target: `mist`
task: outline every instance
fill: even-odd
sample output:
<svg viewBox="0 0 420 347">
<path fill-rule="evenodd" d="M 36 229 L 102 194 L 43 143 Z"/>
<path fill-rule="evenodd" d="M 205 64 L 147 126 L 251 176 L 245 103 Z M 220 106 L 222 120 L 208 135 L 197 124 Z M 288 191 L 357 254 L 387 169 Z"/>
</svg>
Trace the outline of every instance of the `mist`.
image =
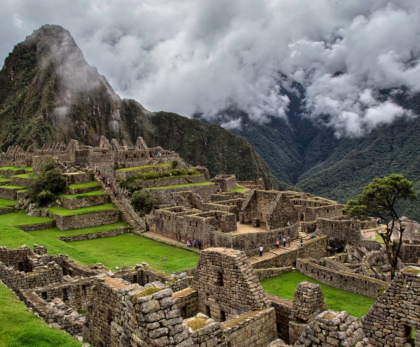
<svg viewBox="0 0 420 347">
<path fill-rule="evenodd" d="M 397 93 L 403 88 L 412 94 L 420 92 L 420 4 L 418 0 L 353 0 L 348 2 L 324 0 L 256 0 L 207 1 L 179 0 L 175 1 L 151 0 L 57 1 L 3 0 L 0 16 L 0 55 L 5 58 L 17 43 L 43 24 L 58 24 L 69 30 L 89 63 L 107 78 L 113 88 L 121 97 L 135 99 L 151 111 L 171 111 L 190 117 L 197 112 L 210 120 L 222 110 L 234 106 L 246 112 L 253 121 L 267 122 L 273 117 L 287 118 L 289 99 L 282 91 L 294 92 L 289 80 L 294 80 L 302 84 L 306 91 L 302 115 L 335 129 L 336 136 L 362 136 L 382 124 L 389 124 L 399 117 L 414 115 L 379 94 L 384 89 Z M 240 120 L 231 120 L 222 125 L 229 129 L 242 126 Z"/>
</svg>

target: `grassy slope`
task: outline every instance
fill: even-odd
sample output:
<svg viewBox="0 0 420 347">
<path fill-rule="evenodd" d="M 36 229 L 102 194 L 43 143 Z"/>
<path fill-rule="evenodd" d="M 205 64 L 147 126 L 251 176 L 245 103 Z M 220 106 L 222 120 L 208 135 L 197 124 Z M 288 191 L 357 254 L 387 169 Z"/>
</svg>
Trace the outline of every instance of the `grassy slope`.
<svg viewBox="0 0 420 347">
<path fill-rule="evenodd" d="M 2 208 L 14 206 L 17 202 L 18 201 L 5 199 L 4 198 L 0 198 L 0 209 Z"/>
<path fill-rule="evenodd" d="M 102 186 L 96 182 L 92 181 L 90 182 L 79 184 L 71 184 L 70 183 L 69 188 L 74 189 L 85 188 L 89 188 L 96 187 L 101 188 Z"/>
<path fill-rule="evenodd" d="M 116 237 L 82 241 L 71 242 L 70 244 L 83 252 L 91 254 L 100 260 L 106 266 L 113 270 L 117 264 L 120 268 L 124 266 L 130 267 L 142 262 L 146 262 L 151 266 L 159 270 L 165 271 L 169 273 L 195 267 L 199 257 L 197 254 L 176 248 L 135 235 L 128 234 L 124 234 Z M 167 261 L 160 261 L 163 256 L 167 258 Z"/>
<path fill-rule="evenodd" d="M 83 345 L 74 339 L 69 335 L 60 330 L 51 329 L 44 323 L 34 315 L 26 311 L 26 306 L 17 298 L 15 294 L 8 289 L 0 282 L 0 347 L 45 347 L 49 346 L 74 347 Z"/>
<path fill-rule="evenodd" d="M 48 209 L 51 213 L 56 214 L 60 216 L 69 216 L 82 214 L 107 210 L 113 210 L 115 209 L 111 203 L 107 203 L 105 204 L 96 206 L 80 208 L 79 209 L 71 210 L 68 209 L 63 207 L 56 207 L 48 208 Z"/>
<path fill-rule="evenodd" d="M 54 221 L 54 219 L 47 217 L 31 217 L 27 216 L 27 212 L 25 211 L 21 211 L 17 212 L 14 212 L 2 215 L 0 215 L 0 226 L 16 226 L 36 224 Z"/>
<path fill-rule="evenodd" d="M 94 191 L 86 193 L 75 195 L 67 195 L 63 194 L 58 197 L 60 197 L 64 198 L 73 199 L 78 197 L 93 196 L 103 195 L 107 194 L 106 192 L 99 190 L 95 191 Z"/>
<path fill-rule="evenodd" d="M 193 183 L 176 185 L 172 185 L 156 187 L 151 187 L 148 189 L 165 189 L 176 188 L 185 187 L 198 186 L 209 185 L 213 185 L 216 183 L 210 182 L 202 182 L 200 183 Z"/>
<path fill-rule="evenodd" d="M 303 281 L 307 281 L 311 283 L 320 284 L 325 298 L 328 309 L 338 311 L 347 310 L 349 314 L 359 318 L 365 315 L 369 309 L 374 304 L 375 299 L 341 290 L 321 283 L 299 272 L 291 272 L 285 274 L 261 281 L 264 290 L 268 293 L 291 300 L 293 300 L 295 289 L 298 284 Z"/>
</svg>

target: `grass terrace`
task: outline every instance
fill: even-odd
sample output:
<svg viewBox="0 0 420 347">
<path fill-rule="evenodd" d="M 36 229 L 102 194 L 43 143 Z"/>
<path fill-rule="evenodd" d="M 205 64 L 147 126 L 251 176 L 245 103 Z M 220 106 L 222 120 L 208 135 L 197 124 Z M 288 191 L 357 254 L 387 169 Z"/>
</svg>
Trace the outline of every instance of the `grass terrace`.
<svg viewBox="0 0 420 347">
<path fill-rule="evenodd" d="M 107 193 L 103 191 L 99 190 L 95 191 L 94 191 L 86 193 L 75 195 L 64 195 L 64 194 L 59 196 L 59 197 L 64 198 L 72 199 L 76 198 L 80 198 L 84 197 L 93 196 L 106 195 Z"/>
<path fill-rule="evenodd" d="M 297 271 L 295 272 L 290 272 L 285 274 L 261 281 L 264 290 L 268 293 L 291 300 L 293 300 L 295 290 L 298 284 L 303 281 L 307 281 L 311 283 L 318 284 L 322 287 L 323 292 L 328 309 L 339 311 L 345 310 L 351 315 L 360 318 L 365 315 L 376 300 L 372 298 L 332 287 L 321 283 Z"/>
<path fill-rule="evenodd" d="M 51 329 L 44 323 L 33 314 L 28 312 L 25 304 L 18 299 L 15 294 L 1 283 L 0 284 L 0 347 L 45 347 L 50 346 L 73 347 L 79 347 L 83 344 L 74 339 L 69 335 L 62 331 L 57 329 Z"/>
<path fill-rule="evenodd" d="M 156 167 L 153 165 L 147 165 L 143 166 L 127 168 L 119 168 L 115 170 L 118 171 L 126 171 L 139 170 L 146 169 L 151 168 L 149 169 L 153 169 Z"/>
<path fill-rule="evenodd" d="M 0 182 L 11 182 L 11 179 L 4 178 L 0 178 Z"/>
<path fill-rule="evenodd" d="M 12 171 L 21 170 L 25 170 L 25 168 L 20 168 L 12 166 L 8 166 L 10 167 L 4 167 L 0 168 L 1 171 L 10 171 L 14 170 Z"/>
<path fill-rule="evenodd" d="M 0 216 L 0 226 L 8 227 L 28 225 L 44 223 L 52 221 L 54 221 L 54 219 L 47 217 L 33 217 L 27 216 L 27 212 L 25 211 L 20 211 L 18 212 L 12 212 L 7 214 L 1 215 Z"/>
<path fill-rule="evenodd" d="M 15 206 L 15 204 L 18 202 L 15 200 L 10 200 L 2 198 L 0 198 L 0 209 L 3 208 Z"/>
<path fill-rule="evenodd" d="M 14 189 L 23 190 L 27 188 L 23 186 L 10 185 L 8 186 L 1 186 L 1 188 L 10 189 Z"/>
<path fill-rule="evenodd" d="M 96 206 L 79 208 L 80 209 L 70 210 L 69 209 L 62 207 L 54 207 L 48 208 L 49 211 L 54 214 L 61 216 L 68 216 L 84 214 L 92 212 L 95 212 L 109 210 L 115 210 L 115 209 L 111 203 L 107 203 L 105 204 Z"/>
<path fill-rule="evenodd" d="M 173 164 L 169 163 L 162 163 L 157 165 L 159 167 L 169 167 Z"/>
<path fill-rule="evenodd" d="M 22 193 L 27 191 L 27 189 L 21 189 L 23 190 L 18 190 L 18 193 Z"/>
<path fill-rule="evenodd" d="M 29 173 L 25 174 L 16 175 L 13 177 L 24 178 L 31 178 L 31 179 L 33 178 L 34 179 L 40 176 L 41 175 L 36 175 L 32 173 Z"/>
<path fill-rule="evenodd" d="M 187 187 L 198 186 L 211 185 L 215 185 L 215 183 L 211 182 L 202 182 L 200 183 L 195 183 L 176 185 L 172 185 L 156 187 L 146 188 L 149 189 L 163 189 L 178 188 Z M 181 176 L 175 176 L 178 177 L 183 177 Z"/>
<path fill-rule="evenodd" d="M 124 234 L 110 238 L 103 238 L 91 240 L 70 242 L 70 245 L 85 253 L 90 254 L 96 258 L 106 266 L 115 271 L 117 264 L 120 268 L 124 266 L 130 267 L 142 262 L 146 262 L 152 267 L 168 273 L 194 268 L 197 264 L 199 256 L 198 254 L 173 247 L 136 235 L 130 234 Z M 163 256 L 167 258 L 166 262 L 161 260 Z"/>
<path fill-rule="evenodd" d="M 242 187 L 241 187 L 236 187 L 228 191 L 231 192 L 244 192 L 250 189 Z"/>
<path fill-rule="evenodd" d="M 69 188 L 73 189 L 88 188 L 97 187 L 99 188 L 97 189 L 102 188 L 101 184 L 100 184 L 96 182 L 92 181 L 90 182 L 79 184 L 71 184 L 70 183 Z"/>
</svg>

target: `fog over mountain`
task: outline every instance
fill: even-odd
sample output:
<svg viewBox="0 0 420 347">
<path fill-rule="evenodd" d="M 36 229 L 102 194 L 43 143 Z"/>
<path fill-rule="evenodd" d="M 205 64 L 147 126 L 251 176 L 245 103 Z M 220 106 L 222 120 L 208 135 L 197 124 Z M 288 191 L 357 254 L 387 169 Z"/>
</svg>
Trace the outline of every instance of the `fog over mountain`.
<svg viewBox="0 0 420 347">
<path fill-rule="evenodd" d="M 151 111 L 173 111 L 188 117 L 199 112 L 210 121 L 220 110 L 236 107 L 246 112 L 251 120 L 265 124 L 272 118 L 287 118 L 291 93 L 305 98 L 301 112 L 304 116 L 333 128 L 336 137 L 365 135 L 380 125 L 387 124 L 404 115 L 416 116 L 393 101 L 393 97 L 402 91 L 415 94 L 420 91 L 420 2 L 416 0 L 353 0 L 348 2 L 324 0 L 259 0 L 203 1 L 185 0 L 171 1 L 157 0 L 83 1 L 79 0 L 63 1 L 3 0 L 0 15 L 0 56 L 6 57 L 16 43 L 23 40 L 34 29 L 46 23 L 61 25 L 70 31 L 90 64 L 106 77 L 117 93 L 123 97 L 136 99 Z M 224 126 L 231 129 L 241 127 L 241 118 L 224 122 Z M 304 94 L 294 87 L 293 79 L 304 87 Z M 378 93 L 386 88 L 388 97 Z"/>
</svg>

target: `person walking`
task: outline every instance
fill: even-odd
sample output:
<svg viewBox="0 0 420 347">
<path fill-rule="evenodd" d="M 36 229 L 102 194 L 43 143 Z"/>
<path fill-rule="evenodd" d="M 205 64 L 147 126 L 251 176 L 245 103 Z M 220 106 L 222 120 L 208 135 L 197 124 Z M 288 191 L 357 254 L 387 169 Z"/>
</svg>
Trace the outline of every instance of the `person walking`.
<svg viewBox="0 0 420 347">
<path fill-rule="evenodd" d="M 260 257 L 262 257 L 263 253 L 263 246 L 260 246 L 260 251 L 259 249 L 260 253 Z"/>
<path fill-rule="evenodd" d="M 291 247 L 291 241 L 290 237 L 288 237 L 287 242 L 289 247 Z"/>
<path fill-rule="evenodd" d="M 287 227 L 291 226 L 290 225 L 289 221 L 287 221 Z"/>
<path fill-rule="evenodd" d="M 283 237 L 283 242 L 285 248 L 286 246 L 286 238 Z"/>
<path fill-rule="evenodd" d="M 279 240 L 276 240 L 276 245 L 278 249 L 280 244 Z"/>
<path fill-rule="evenodd" d="M 300 243 L 300 247 L 303 247 L 303 238 L 301 238 Z"/>
<path fill-rule="evenodd" d="M 198 241 L 198 249 L 201 250 L 201 243 L 202 242 Z"/>
<path fill-rule="evenodd" d="M 193 248 L 196 248 L 197 242 L 195 238 L 193 241 Z"/>
</svg>

